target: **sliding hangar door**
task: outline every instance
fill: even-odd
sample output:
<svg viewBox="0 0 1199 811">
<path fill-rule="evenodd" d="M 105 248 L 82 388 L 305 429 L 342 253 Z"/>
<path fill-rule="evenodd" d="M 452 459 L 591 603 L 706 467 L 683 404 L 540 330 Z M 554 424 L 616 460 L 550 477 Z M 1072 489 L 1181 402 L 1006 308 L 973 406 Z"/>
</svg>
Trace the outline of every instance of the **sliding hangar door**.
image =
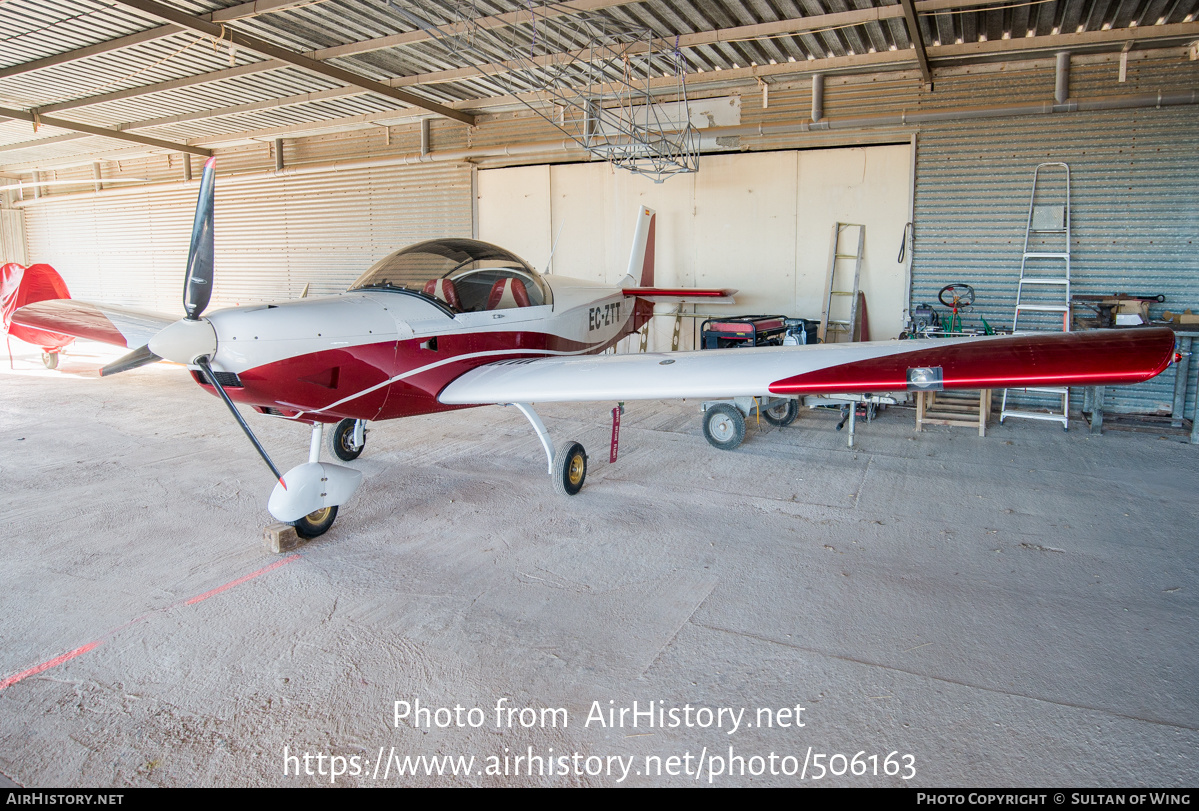
<svg viewBox="0 0 1199 811">
<path fill-rule="evenodd" d="M 541 270 L 615 284 L 626 272 L 637 209 L 642 204 L 657 211 L 656 284 L 664 286 L 737 287 L 735 305 L 702 305 L 696 309 L 720 314 L 777 313 L 815 319 L 820 317 L 833 226 L 837 222 L 866 224 L 861 286 L 867 300 L 872 338 L 895 338 L 903 328 L 907 304 L 907 251 L 900 253 L 910 212 L 912 145 L 900 145 L 704 156 L 698 173 L 673 177 L 661 184 L 599 163 L 545 165 L 487 170 L 478 172 L 478 230 L 480 238 L 510 248 Z M 669 350 L 674 318 L 656 318 L 650 349 Z M 682 330 L 683 349 L 692 347 L 692 328 Z M 658 305 L 664 317 L 674 311 L 674 305 Z"/>
</svg>

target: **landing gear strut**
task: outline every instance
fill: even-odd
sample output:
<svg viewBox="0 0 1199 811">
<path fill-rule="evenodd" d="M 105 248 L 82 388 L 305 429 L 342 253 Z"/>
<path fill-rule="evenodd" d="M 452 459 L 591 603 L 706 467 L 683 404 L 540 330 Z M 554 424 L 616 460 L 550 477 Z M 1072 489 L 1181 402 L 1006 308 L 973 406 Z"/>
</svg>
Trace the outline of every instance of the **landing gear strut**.
<svg viewBox="0 0 1199 811">
<path fill-rule="evenodd" d="M 293 522 L 297 535 L 306 539 L 318 537 L 330 529 L 337 515 L 338 506 L 325 506 L 314 511 Z M 324 424 L 314 421 L 310 443 L 309 463 L 318 463 L 322 441 Z M 342 424 L 350 421 L 344 420 L 337 425 L 339 429 Z M 336 429 L 331 439 L 337 436 Z"/>
<path fill-rule="evenodd" d="M 573 441 L 566 442 L 555 452 L 547 430 L 536 413 L 528 403 L 512 403 L 530 422 L 538 436 L 546 453 L 548 461 L 548 472 L 553 478 L 555 490 L 562 494 L 570 496 L 576 495 L 581 489 L 585 481 L 587 466 L 587 458 L 584 448 L 580 443 Z"/>
</svg>

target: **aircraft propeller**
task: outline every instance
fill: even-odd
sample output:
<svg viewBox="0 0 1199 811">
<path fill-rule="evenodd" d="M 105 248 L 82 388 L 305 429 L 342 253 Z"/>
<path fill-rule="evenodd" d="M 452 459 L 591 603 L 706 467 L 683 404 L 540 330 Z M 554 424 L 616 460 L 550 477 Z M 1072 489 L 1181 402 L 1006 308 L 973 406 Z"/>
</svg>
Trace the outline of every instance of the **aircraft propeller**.
<svg viewBox="0 0 1199 811">
<path fill-rule="evenodd" d="M 259 454 L 286 491 L 286 485 L 281 474 L 232 401 L 209 363 L 217 351 L 217 335 L 210 322 L 200 317 L 211 299 L 214 264 L 214 218 L 215 158 L 210 158 L 205 164 L 200 186 L 187 263 L 183 300 L 185 317 L 161 330 L 144 346 L 136 349 L 101 369 L 101 376 L 122 372 L 164 359 L 187 365 L 198 366 L 230 411 Z"/>
<path fill-rule="evenodd" d="M 183 302 L 187 320 L 196 321 L 210 302 L 214 262 L 214 242 L 213 238 L 214 216 L 214 198 L 215 158 L 209 158 L 204 167 L 198 198 L 189 250 Z"/>
</svg>

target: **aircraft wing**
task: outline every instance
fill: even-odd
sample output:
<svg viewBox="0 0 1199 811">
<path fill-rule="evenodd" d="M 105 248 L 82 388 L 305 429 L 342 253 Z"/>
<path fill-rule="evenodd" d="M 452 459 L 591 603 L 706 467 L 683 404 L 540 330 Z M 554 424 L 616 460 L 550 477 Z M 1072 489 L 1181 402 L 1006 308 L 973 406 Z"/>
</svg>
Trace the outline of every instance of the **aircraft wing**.
<svg viewBox="0 0 1199 811">
<path fill-rule="evenodd" d="M 40 301 L 20 308 L 12 316 L 13 323 L 34 329 L 64 334 L 123 347 L 133 348 L 145 346 L 154 335 L 179 319 L 112 305 L 99 305 L 72 299 L 57 299 Z"/>
<path fill-rule="evenodd" d="M 704 399 L 752 396 L 882 392 L 886 391 L 1134 384 L 1155 377 L 1174 360 L 1175 338 L 1169 328 L 1146 327 L 1064 333 L 1028 333 L 1020 335 L 748 348 L 669 353 L 575 356 L 502 361 L 473 369 L 446 385 L 438 399 L 445 404 L 464 404 L 697 398 Z"/>
</svg>

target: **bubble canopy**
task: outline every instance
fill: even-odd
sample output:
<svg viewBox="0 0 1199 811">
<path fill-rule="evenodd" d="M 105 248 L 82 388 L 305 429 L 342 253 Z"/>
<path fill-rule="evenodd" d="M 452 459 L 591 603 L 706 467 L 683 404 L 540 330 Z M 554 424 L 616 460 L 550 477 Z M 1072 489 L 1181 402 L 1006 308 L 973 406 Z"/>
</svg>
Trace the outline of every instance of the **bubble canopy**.
<svg viewBox="0 0 1199 811">
<path fill-rule="evenodd" d="M 540 274 L 521 258 L 497 246 L 477 240 L 454 238 L 425 241 L 394 252 L 376 263 L 354 282 L 348 290 L 388 290 L 411 292 L 432 299 L 456 313 L 541 305 L 551 303 L 551 294 Z"/>
</svg>

